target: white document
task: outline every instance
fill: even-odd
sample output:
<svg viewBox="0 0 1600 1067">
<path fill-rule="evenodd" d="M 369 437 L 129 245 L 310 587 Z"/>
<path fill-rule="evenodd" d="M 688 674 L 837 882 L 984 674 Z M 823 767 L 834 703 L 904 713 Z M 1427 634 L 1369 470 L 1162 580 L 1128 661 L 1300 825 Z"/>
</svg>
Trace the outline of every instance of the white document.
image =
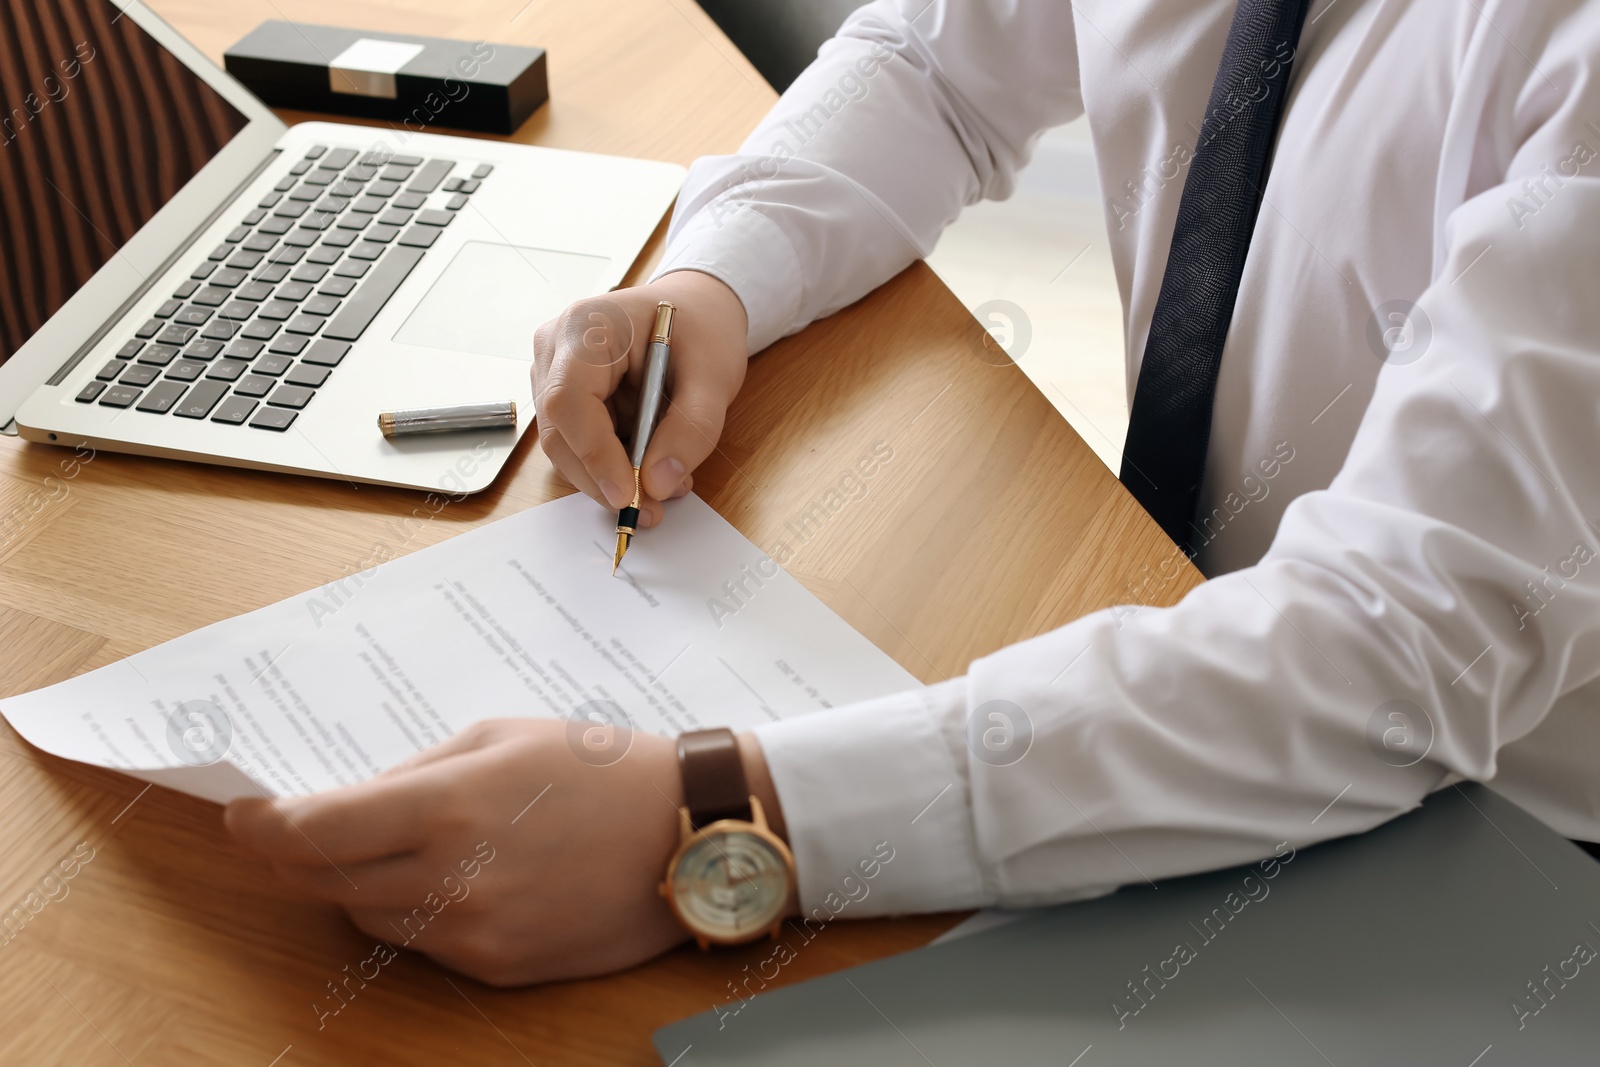
<svg viewBox="0 0 1600 1067">
<path fill-rule="evenodd" d="M 366 779 L 481 719 L 511 716 L 568 718 L 568 738 L 586 759 L 607 763 L 620 726 L 666 735 L 709 726 L 745 727 L 914 687 L 918 681 L 835 615 L 696 496 L 668 504 L 669 521 L 636 537 L 617 577 L 611 575 L 615 519 L 586 497 L 573 494 L 262 609 L 221 622 L 55 686 L 0 701 L 0 712 L 29 743 L 59 756 L 110 768 L 220 803 L 238 796 L 304 794 Z"/>
</svg>

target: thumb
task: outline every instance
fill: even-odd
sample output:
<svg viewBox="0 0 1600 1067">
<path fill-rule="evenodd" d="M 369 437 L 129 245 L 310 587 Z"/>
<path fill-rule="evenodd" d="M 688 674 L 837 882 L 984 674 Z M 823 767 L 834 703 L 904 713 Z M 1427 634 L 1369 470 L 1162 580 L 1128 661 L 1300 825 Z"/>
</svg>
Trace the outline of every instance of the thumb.
<svg viewBox="0 0 1600 1067">
<path fill-rule="evenodd" d="M 677 382 L 670 402 L 651 438 L 642 467 L 642 482 L 645 492 L 655 500 L 667 500 L 683 483 L 686 475 L 696 469 L 713 451 L 723 429 L 728 404 L 732 399 L 709 382 L 690 379 Z"/>
</svg>

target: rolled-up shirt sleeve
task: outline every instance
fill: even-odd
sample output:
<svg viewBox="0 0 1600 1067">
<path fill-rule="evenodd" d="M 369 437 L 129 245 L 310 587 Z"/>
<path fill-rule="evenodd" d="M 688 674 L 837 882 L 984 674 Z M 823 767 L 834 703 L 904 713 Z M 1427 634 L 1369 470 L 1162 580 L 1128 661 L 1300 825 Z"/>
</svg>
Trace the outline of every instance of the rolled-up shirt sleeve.
<svg viewBox="0 0 1600 1067">
<path fill-rule="evenodd" d="M 1582 123 L 1600 112 L 1600 91 L 1591 71 L 1561 95 L 1532 82 L 1501 130 L 1514 136 L 1500 175 L 1447 213 L 1433 283 L 1417 302 L 1433 326 L 1430 349 L 1414 364 L 1385 366 L 1342 470 L 1328 486 L 1289 504 L 1270 549 L 1257 564 L 1211 580 L 1170 608 L 1111 608 L 976 661 L 961 680 L 758 730 L 793 834 L 808 910 L 879 840 L 896 850 L 852 915 L 990 904 L 1025 906 L 1071 899 L 1129 884 L 1239 863 L 1377 826 L 1456 780 L 1494 781 L 1502 752 L 1600 686 L 1600 407 L 1600 301 L 1577 297 L 1600 273 L 1600 178 L 1569 172 L 1533 218 L 1512 210 L 1527 186 L 1589 139 Z M 1563 809 L 1537 812 L 1569 836 L 1593 836 L 1600 790 L 1587 786 Z M 1027 746 L 998 759 L 983 739 L 996 710 Z M 1571 62 L 1549 59 L 1547 68 L 1571 73 Z"/>
<path fill-rule="evenodd" d="M 669 229 L 668 248 L 655 276 L 682 269 L 701 270 L 727 283 L 746 305 L 751 353 L 852 302 L 931 250 L 940 234 L 967 203 L 1007 196 L 1041 131 L 1082 115 L 1070 4 L 880 0 L 855 11 L 734 156 L 705 157 L 693 164 Z"/>
</svg>

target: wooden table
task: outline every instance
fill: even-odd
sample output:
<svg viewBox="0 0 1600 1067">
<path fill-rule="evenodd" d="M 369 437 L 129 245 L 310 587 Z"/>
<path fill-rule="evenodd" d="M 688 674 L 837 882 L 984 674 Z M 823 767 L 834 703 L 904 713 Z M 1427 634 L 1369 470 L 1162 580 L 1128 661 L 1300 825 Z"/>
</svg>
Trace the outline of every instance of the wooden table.
<svg viewBox="0 0 1600 1067">
<path fill-rule="evenodd" d="M 690 948 L 614 977 L 512 991 L 493 991 L 410 955 L 391 964 L 320 1032 L 311 1004 L 372 946 L 335 909 L 293 898 L 224 834 L 216 806 L 42 755 L 0 725 L 0 916 L 77 851 L 76 876 L 0 950 L 0 1064 L 95 1064 L 652 1063 L 651 1030 L 726 1000 L 728 982 L 767 949 L 702 954 Z M 1116 602 L 1172 603 L 1200 580 L 1190 569 L 1166 584 L 1152 577 L 1172 546 L 1018 370 L 996 364 L 979 327 L 925 265 L 916 265 L 865 300 L 757 357 L 718 451 L 697 476 L 697 491 L 766 552 L 788 541 L 792 572 L 842 616 L 924 681 L 959 675 L 970 659 Z M 418 493 L 101 454 L 82 464 L 70 452 L 0 437 L 0 513 L 28 516 L 0 545 L 0 693 L 13 694 L 69 677 L 232 614 L 249 611 L 346 573 L 420 504 Z M 342 0 L 150 0 L 213 58 L 263 19 L 286 18 L 548 47 L 553 99 L 516 136 L 525 142 L 681 161 L 734 149 L 775 96 L 691 0 L 452 0 Z M 528 434 L 496 485 L 426 521 L 402 547 L 410 551 L 568 492 Z M 832 925 L 785 968 L 779 982 L 796 981 L 925 943 L 959 918 L 949 915 Z M 860 498 L 808 525 L 803 519 L 862 454 L 883 441 L 894 451 Z M 661 253 L 659 231 L 633 275 L 637 281 Z"/>
</svg>

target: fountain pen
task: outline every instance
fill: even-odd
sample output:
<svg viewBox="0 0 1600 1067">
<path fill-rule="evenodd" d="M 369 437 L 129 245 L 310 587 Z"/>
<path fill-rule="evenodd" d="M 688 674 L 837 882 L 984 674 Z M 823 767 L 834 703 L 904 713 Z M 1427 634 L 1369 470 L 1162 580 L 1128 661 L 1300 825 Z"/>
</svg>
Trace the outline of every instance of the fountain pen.
<svg viewBox="0 0 1600 1067">
<path fill-rule="evenodd" d="M 637 530 L 641 497 L 641 467 L 652 434 L 666 400 L 666 382 L 670 357 L 670 337 L 675 306 L 669 302 L 663 301 L 658 304 L 652 336 L 647 349 L 644 376 L 640 387 L 638 408 L 630 452 L 634 478 L 634 492 L 631 504 L 619 512 L 617 527 L 617 543 L 613 566 L 614 576 Z"/>
</svg>

